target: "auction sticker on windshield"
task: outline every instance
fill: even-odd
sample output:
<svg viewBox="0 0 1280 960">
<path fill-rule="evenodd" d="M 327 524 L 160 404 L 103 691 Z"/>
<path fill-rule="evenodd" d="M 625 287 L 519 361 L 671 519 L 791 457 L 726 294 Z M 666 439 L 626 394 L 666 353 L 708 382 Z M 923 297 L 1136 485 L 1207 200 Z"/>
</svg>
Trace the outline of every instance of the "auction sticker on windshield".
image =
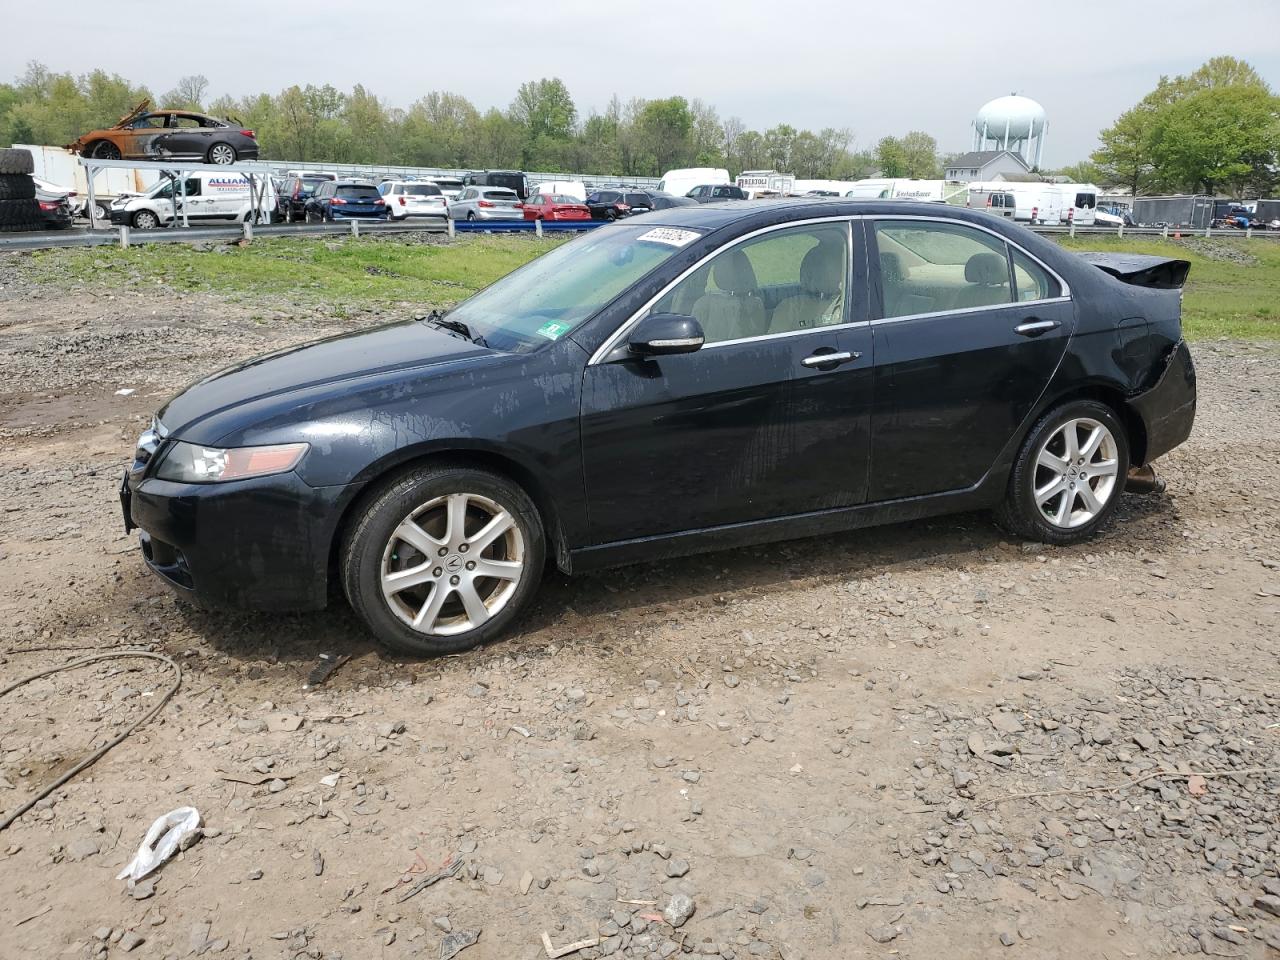
<svg viewBox="0 0 1280 960">
<path fill-rule="evenodd" d="M 537 329 L 536 333 L 551 340 L 555 340 L 567 333 L 571 328 L 569 324 L 556 321 L 549 321 Z"/>
<path fill-rule="evenodd" d="M 678 247 L 683 247 L 700 236 L 698 232 L 674 228 L 656 228 L 646 232 L 637 238 L 638 241 L 646 241 L 660 243 Z"/>
</svg>

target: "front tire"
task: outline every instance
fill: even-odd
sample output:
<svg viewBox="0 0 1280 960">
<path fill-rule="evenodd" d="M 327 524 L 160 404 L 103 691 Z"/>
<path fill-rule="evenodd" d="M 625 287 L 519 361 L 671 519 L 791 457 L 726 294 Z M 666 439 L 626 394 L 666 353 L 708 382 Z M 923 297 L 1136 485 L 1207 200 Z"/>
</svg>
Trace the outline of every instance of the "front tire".
<svg viewBox="0 0 1280 960">
<path fill-rule="evenodd" d="M 381 645 L 395 652 L 417 656 L 431 656 L 463 651 L 496 638 L 515 620 L 537 591 L 545 558 L 545 534 L 536 507 L 522 489 L 500 474 L 467 466 L 437 464 L 416 468 L 393 479 L 360 510 L 345 536 L 340 556 L 342 585 L 351 605 Z"/>
<path fill-rule="evenodd" d="M 159 227 L 160 223 L 158 216 L 150 210 L 142 210 L 135 213 L 133 220 L 133 225 L 136 229 L 147 230 L 155 229 Z"/>
<path fill-rule="evenodd" d="M 1082 400 L 1065 403 L 1044 415 L 1031 430 L 1023 444 L 1011 473 L 1004 502 L 996 509 L 996 520 L 1005 530 L 1024 538 L 1056 545 L 1069 545 L 1089 539 L 1108 523 L 1118 505 L 1129 467 L 1129 441 L 1124 427 L 1111 408 L 1096 401 Z"/>
</svg>

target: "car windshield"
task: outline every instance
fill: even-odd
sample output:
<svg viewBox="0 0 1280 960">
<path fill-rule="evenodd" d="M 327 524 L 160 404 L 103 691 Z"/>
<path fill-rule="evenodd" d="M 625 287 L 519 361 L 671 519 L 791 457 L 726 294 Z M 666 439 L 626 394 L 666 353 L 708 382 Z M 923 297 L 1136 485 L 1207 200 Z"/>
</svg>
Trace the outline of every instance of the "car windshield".
<svg viewBox="0 0 1280 960">
<path fill-rule="evenodd" d="M 606 304 L 700 235 L 684 228 L 657 228 L 634 226 L 613 226 L 594 231 L 560 246 L 505 277 L 453 309 L 447 318 L 464 322 L 491 347 L 502 351 L 526 353 L 569 334 Z"/>
<path fill-rule="evenodd" d="M 432 184 L 412 184 L 404 186 L 403 193 L 407 195 L 418 196 L 437 196 L 441 195 L 441 191 L 439 187 Z"/>
</svg>

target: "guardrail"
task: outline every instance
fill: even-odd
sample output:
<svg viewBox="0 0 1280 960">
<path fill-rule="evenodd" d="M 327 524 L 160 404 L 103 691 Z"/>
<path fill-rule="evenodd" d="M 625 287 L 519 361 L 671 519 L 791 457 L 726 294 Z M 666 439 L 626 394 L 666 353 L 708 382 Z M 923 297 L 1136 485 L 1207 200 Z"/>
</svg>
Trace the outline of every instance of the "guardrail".
<svg viewBox="0 0 1280 960">
<path fill-rule="evenodd" d="M 538 236 L 585 231 L 606 225 L 609 221 L 568 221 L 556 222 L 512 220 L 508 221 L 406 222 L 348 221 L 335 223 L 258 225 L 238 224 L 217 227 L 165 228 L 142 231 L 123 226 L 108 230 L 66 232 L 60 231 L 20 234 L 0 234 L 0 251 L 117 245 L 124 247 L 148 243 L 191 243 L 248 240 L 258 237 L 290 237 L 416 233 L 437 233 L 452 236 L 458 233 L 486 233 L 497 234 L 530 233 Z M 1032 227 L 1033 232 L 1048 235 L 1115 237 L 1140 236 L 1176 239 L 1218 237 L 1280 241 L 1280 231 L 1258 231 L 1227 228 L 1208 228 L 1200 229 L 1061 225 Z"/>
</svg>

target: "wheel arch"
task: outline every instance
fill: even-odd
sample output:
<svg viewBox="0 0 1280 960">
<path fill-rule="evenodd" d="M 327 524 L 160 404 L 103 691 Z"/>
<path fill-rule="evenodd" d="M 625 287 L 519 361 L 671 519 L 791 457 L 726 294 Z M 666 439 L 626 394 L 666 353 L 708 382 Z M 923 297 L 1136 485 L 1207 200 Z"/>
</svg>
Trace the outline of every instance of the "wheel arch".
<svg viewBox="0 0 1280 960">
<path fill-rule="evenodd" d="M 1053 396 L 1031 418 L 1019 441 L 1019 449 L 1034 425 L 1048 411 L 1069 402 L 1080 400 L 1091 400 L 1101 403 L 1111 409 L 1126 431 L 1130 455 L 1130 463 L 1135 466 L 1146 464 L 1147 438 L 1146 425 L 1141 416 L 1129 403 L 1125 392 L 1116 385 L 1102 381 L 1074 385 Z"/>
<path fill-rule="evenodd" d="M 334 529 L 329 552 L 329 578 L 335 584 L 341 548 L 353 521 L 365 504 L 399 476 L 428 464 L 443 464 L 482 468 L 506 477 L 521 487 L 533 502 L 537 510 L 558 569 L 567 574 L 571 572 L 571 556 L 567 538 L 555 501 L 546 485 L 531 468 L 505 453 L 487 447 L 450 445 L 400 450 L 370 466 L 356 479 L 363 484 L 360 490 L 343 508 Z"/>
</svg>

